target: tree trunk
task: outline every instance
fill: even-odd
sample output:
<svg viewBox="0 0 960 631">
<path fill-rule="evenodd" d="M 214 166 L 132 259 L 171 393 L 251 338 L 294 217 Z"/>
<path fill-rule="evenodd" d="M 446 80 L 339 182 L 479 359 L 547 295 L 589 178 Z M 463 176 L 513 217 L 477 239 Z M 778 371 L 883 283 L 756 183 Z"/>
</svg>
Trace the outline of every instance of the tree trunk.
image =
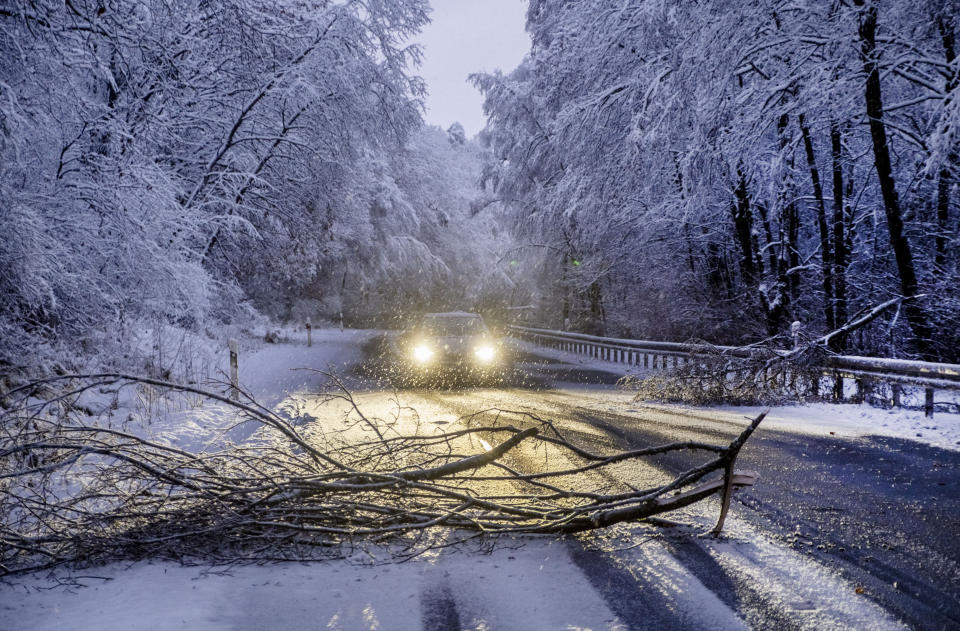
<svg viewBox="0 0 960 631">
<path fill-rule="evenodd" d="M 841 132 L 837 124 L 833 122 L 831 126 L 832 167 L 833 175 L 833 235 L 834 257 L 835 321 L 838 326 L 843 326 L 847 319 L 846 276 L 847 254 L 845 238 L 843 166 L 842 161 L 843 156 Z M 833 350 L 842 351 L 845 346 L 845 338 L 839 335 L 834 343 Z"/>
<path fill-rule="evenodd" d="M 722 292 L 722 294 L 726 299 L 730 299 L 733 294 L 733 288 L 731 282 L 731 277 L 726 259 L 723 255 L 719 246 L 710 236 L 709 232 L 706 226 L 701 226 L 701 232 L 706 243 L 707 275 L 709 286 L 718 292 Z"/>
<path fill-rule="evenodd" d="M 770 274 L 777 279 L 773 286 L 769 288 L 765 299 L 767 328 L 768 335 L 775 336 L 786 329 L 786 318 L 790 295 L 787 291 L 787 283 L 783 267 L 785 262 L 777 253 L 777 249 L 773 245 L 773 236 L 767 208 L 764 204 L 758 204 L 757 208 L 760 213 L 766 239 L 766 246 L 768 250 L 769 268 Z M 759 254 L 760 249 L 756 244 L 756 238 L 753 245 Z M 762 256 L 758 255 L 758 259 L 762 264 Z M 761 268 L 760 273 L 764 273 Z"/>
<path fill-rule="evenodd" d="M 782 275 L 781 280 L 787 289 L 792 302 L 796 303 L 799 298 L 799 284 L 797 280 L 798 272 L 788 273 L 788 270 L 796 270 L 800 265 L 799 251 L 797 245 L 799 237 L 799 223 L 796 205 L 794 200 L 792 175 L 788 175 L 784 182 L 782 198 L 784 202 L 781 210 L 780 231 L 781 242 L 779 260 L 779 268 Z M 781 152 L 787 147 L 788 143 L 786 132 L 789 121 L 788 114 L 782 114 L 778 120 L 778 135 Z M 787 163 L 789 174 L 793 171 L 793 159 L 792 152 Z"/>
<path fill-rule="evenodd" d="M 946 256 L 947 236 L 949 228 L 949 216 L 950 190 L 952 182 L 952 175 L 949 166 L 941 168 L 938 177 L 937 218 L 937 233 L 935 241 L 935 261 L 937 270 L 944 271 L 947 263 Z M 956 50 L 953 30 L 946 22 L 943 16 L 939 16 L 937 22 L 947 63 L 951 66 L 956 58 Z M 956 90 L 958 83 L 958 78 L 955 72 L 952 77 L 948 80 L 945 89 L 948 101 L 957 96 L 952 93 Z M 947 157 L 951 163 L 956 161 L 956 154 L 952 153 Z"/>
<path fill-rule="evenodd" d="M 824 311 L 827 329 L 831 331 L 837 328 L 836 318 L 834 314 L 833 265 L 832 249 L 830 243 L 830 236 L 827 223 L 824 196 L 809 129 L 806 125 L 802 113 L 799 120 L 808 166 L 810 171 L 814 194 L 817 205 L 817 220 L 820 237 L 824 299 Z"/>
<path fill-rule="evenodd" d="M 908 298 L 917 295 L 918 284 L 912 252 L 905 234 L 901 209 L 892 170 L 889 146 L 885 126 L 879 68 L 876 59 L 876 30 L 878 18 L 876 6 L 871 5 L 863 11 L 860 18 L 859 33 L 861 44 L 860 54 L 866 78 L 865 85 L 866 112 L 869 120 L 875 163 L 887 220 L 889 239 L 894 252 L 903 296 Z M 907 320 L 914 335 L 918 352 L 927 359 L 933 359 L 931 348 L 931 331 L 926 314 L 917 300 L 909 300 L 905 305 Z M 857 4 L 863 6 L 863 0 L 858 0 Z"/>
<path fill-rule="evenodd" d="M 849 159 L 846 164 L 845 191 L 845 213 L 844 217 L 845 225 L 844 244 L 846 253 L 852 254 L 854 250 L 854 237 L 857 227 L 854 221 L 854 215 L 851 203 L 856 194 L 855 183 L 856 169 L 856 165 L 853 159 Z M 844 127 L 843 133 L 849 135 L 850 131 L 850 126 L 848 122 Z"/>
<path fill-rule="evenodd" d="M 755 279 L 755 270 L 753 244 L 751 235 L 752 227 L 752 216 L 749 199 L 747 192 L 745 177 L 742 171 L 738 169 L 738 183 L 735 193 L 736 202 L 730 205 L 736 237 L 741 251 L 741 269 L 745 285 L 751 285 Z"/>
<path fill-rule="evenodd" d="M 571 263 L 572 258 L 567 252 L 563 252 L 561 258 L 561 280 L 560 282 L 562 295 L 561 306 L 561 319 L 560 328 L 565 331 L 570 321 L 570 312 L 571 308 L 570 301 L 570 293 L 568 275 L 568 267 Z"/>
<path fill-rule="evenodd" d="M 938 182 L 937 213 L 937 232 L 935 240 L 935 261 L 936 269 L 940 272 L 945 271 L 947 263 L 946 249 L 949 226 L 949 215 L 950 191 L 952 180 L 949 168 L 944 168 L 939 171 Z"/>
<path fill-rule="evenodd" d="M 588 294 L 589 298 L 591 317 L 597 326 L 597 334 L 602 335 L 606 335 L 605 309 L 603 303 L 603 297 L 601 285 L 599 280 L 594 280 L 590 285 Z"/>
<path fill-rule="evenodd" d="M 772 274 L 776 274 L 778 269 L 776 249 L 770 245 L 774 242 L 768 209 L 765 204 L 758 204 L 758 209 L 760 213 L 762 223 L 764 230 L 764 234 L 766 241 L 767 252 L 769 263 L 769 269 Z"/>
<path fill-rule="evenodd" d="M 684 239 L 687 245 L 688 263 L 692 277 L 696 275 L 695 259 L 693 249 L 693 240 L 690 234 L 690 224 L 685 220 L 683 224 L 683 229 Z M 677 191 L 681 201 L 685 201 L 685 195 L 683 187 L 683 178 L 681 169 L 677 160 L 676 155 L 674 155 L 675 181 Z"/>
</svg>

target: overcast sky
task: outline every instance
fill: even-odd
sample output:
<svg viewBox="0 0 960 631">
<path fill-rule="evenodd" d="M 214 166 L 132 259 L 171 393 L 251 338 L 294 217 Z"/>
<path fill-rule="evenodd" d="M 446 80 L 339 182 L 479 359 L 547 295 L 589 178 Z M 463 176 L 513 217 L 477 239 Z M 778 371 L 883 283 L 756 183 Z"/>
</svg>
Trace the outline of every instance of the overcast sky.
<svg viewBox="0 0 960 631">
<path fill-rule="evenodd" d="M 468 137 L 475 135 L 485 124 L 480 93 L 466 79 L 471 72 L 499 70 L 509 71 L 516 67 L 529 50 L 530 40 L 524 29 L 527 0 L 432 0 L 432 21 L 416 40 L 424 46 L 424 61 L 420 71 L 428 86 L 426 121 L 445 128 L 457 120 L 464 126 Z"/>
</svg>

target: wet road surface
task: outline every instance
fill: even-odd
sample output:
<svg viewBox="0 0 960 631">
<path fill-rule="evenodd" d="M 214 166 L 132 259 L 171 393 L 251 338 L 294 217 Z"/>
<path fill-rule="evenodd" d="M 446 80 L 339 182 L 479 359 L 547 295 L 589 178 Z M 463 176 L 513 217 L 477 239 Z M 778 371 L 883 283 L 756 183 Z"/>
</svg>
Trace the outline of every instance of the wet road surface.
<svg viewBox="0 0 960 631">
<path fill-rule="evenodd" d="M 718 540 L 702 535 L 716 515 L 716 503 L 678 518 L 683 525 L 654 533 L 656 548 L 671 558 L 668 563 L 647 547 L 595 546 L 589 538 L 568 540 L 569 557 L 627 629 L 681 629 L 730 627 L 740 623 L 746 628 L 867 628 L 898 625 L 919 629 L 960 629 L 960 453 L 891 437 L 829 438 L 765 429 L 761 426 L 742 452 L 737 467 L 759 471 L 760 483 L 735 495 L 734 514 L 743 527 Z M 530 410 L 554 421 L 577 441 L 594 450 L 631 449 L 680 440 L 699 440 L 723 445 L 737 435 L 747 421 L 736 413 L 642 404 L 606 405 L 606 399 L 627 400 L 614 386 L 617 376 L 527 355 L 519 355 L 516 368 L 495 387 L 465 383 L 399 390 L 406 404 L 464 416 L 489 407 Z M 457 619 L 456 599 L 440 585 L 424 602 L 425 628 L 453 628 Z M 674 475 L 697 464 L 692 453 L 674 452 L 655 461 L 652 466 Z M 693 581 L 706 591 L 690 601 L 683 589 L 663 587 L 672 580 Z M 735 616 L 724 622 L 695 603 L 715 600 Z M 648 568 L 676 563 L 678 580 Z M 824 597 L 830 591 L 839 592 L 836 602 Z M 758 548 L 750 534 L 767 543 Z"/>
</svg>

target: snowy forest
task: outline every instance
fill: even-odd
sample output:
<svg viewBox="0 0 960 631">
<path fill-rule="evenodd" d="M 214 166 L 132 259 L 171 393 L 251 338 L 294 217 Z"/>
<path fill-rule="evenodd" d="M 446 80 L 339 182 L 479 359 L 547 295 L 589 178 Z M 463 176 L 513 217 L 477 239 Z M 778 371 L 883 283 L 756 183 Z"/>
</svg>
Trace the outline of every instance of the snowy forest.
<svg viewBox="0 0 960 631">
<path fill-rule="evenodd" d="M 457 124 L 445 130 L 424 123 L 418 47 L 410 42 L 431 14 L 427 0 L 1 0 L 0 22 L 0 365 L 43 365 L 62 350 L 117 358 L 143 332 L 167 327 L 202 337 L 256 320 L 345 319 L 348 325 L 392 327 L 416 312 L 458 309 L 502 314 L 507 307 L 527 307 L 533 325 L 636 338 L 742 344 L 768 338 L 787 346 L 793 322 L 809 337 L 837 329 L 863 311 L 900 295 L 905 300 L 854 335 L 833 337 L 836 352 L 957 361 L 960 357 L 960 241 L 958 234 L 960 119 L 957 4 L 954 0 L 698 2 L 670 0 L 530 0 L 526 23 L 533 46 L 520 67 L 470 77 L 484 96 L 488 127 L 471 140 Z"/>
<path fill-rule="evenodd" d="M 795 321 L 805 336 L 837 329 L 862 310 L 902 295 L 901 307 L 852 336 L 835 336 L 834 351 L 957 361 L 960 356 L 960 291 L 957 192 L 960 109 L 957 53 L 958 5 L 955 0 L 884 1 L 634 2 L 531 0 L 526 24 L 534 46 L 522 65 L 508 74 L 476 75 L 490 120 L 486 136 L 494 156 L 484 172 L 510 211 L 511 225 L 549 290 L 553 326 L 568 322 L 575 329 L 637 338 L 742 343 L 787 334 Z"/>
<path fill-rule="evenodd" d="M 66 343 L 109 355 L 150 329 L 171 327 L 203 334 L 222 324 L 243 323 L 264 315 L 278 320 L 344 314 L 348 321 L 390 324 L 383 315 L 452 302 L 480 303 L 484 291 L 504 291 L 506 281 L 482 265 L 494 241 L 493 208 L 476 211 L 482 150 L 455 125 L 448 133 L 422 124 L 423 83 L 414 73 L 420 51 L 406 41 L 426 23 L 429 8 L 425 0 L 332 1 L 190 0 L 130 2 L 16 0 L 0 5 L 0 361 L 17 364 L 42 349 Z"/>
</svg>

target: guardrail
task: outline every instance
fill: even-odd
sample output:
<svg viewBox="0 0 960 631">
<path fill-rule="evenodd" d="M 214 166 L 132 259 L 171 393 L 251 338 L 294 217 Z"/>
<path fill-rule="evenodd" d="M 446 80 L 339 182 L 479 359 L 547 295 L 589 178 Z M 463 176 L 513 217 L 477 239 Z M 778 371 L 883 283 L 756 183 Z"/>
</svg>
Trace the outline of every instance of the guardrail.
<svg viewBox="0 0 960 631">
<path fill-rule="evenodd" d="M 822 369 L 825 376 L 832 381 L 832 400 L 842 401 L 848 398 L 857 401 L 863 401 L 869 389 L 879 382 L 889 386 L 888 404 L 895 407 L 901 406 L 905 388 L 920 388 L 923 392 L 923 408 L 928 418 L 933 416 L 936 391 L 960 391 L 960 365 L 895 359 L 836 355 L 827 357 Z M 625 364 L 650 370 L 663 370 L 689 362 L 703 348 L 693 344 L 612 338 L 526 327 L 509 326 L 510 334 L 540 346 L 583 355 L 599 360 Z M 751 351 L 741 347 L 713 346 L 712 349 L 737 357 L 749 358 Z M 855 391 L 852 397 L 845 397 L 845 379 L 853 380 Z M 814 396 L 819 395 L 819 383 L 814 383 Z"/>
</svg>

